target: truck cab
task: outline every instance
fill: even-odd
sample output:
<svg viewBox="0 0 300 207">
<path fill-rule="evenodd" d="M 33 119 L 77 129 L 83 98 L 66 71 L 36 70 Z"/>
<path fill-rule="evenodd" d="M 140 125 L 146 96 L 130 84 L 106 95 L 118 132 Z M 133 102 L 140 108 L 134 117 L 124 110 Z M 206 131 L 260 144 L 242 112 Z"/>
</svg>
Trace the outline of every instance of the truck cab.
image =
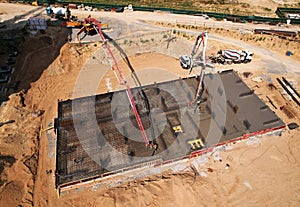
<svg viewBox="0 0 300 207">
<path fill-rule="evenodd" d="M 252 61 L 253 55 L 253 53 L 247 50 L 242 51 L 245 53 L 245 58 L 243 62 L 243 63 L 247 63 Z"/>
<path fill-rule="evenodd" d="M 184 69 L 190 69 L 192 64 L 191 58 L 189 56 L 185 55 L 179 57 L 181 67 Z"/>
</svg>

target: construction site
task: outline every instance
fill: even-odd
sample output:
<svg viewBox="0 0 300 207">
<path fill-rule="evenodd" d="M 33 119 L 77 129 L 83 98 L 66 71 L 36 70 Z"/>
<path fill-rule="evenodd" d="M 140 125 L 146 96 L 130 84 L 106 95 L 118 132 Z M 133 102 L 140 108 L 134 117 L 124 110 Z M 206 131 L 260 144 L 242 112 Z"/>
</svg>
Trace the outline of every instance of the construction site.
<svg viewBox="0 0 300 207">
<path fill-rule="evenodd" d="M 264 25 L 258 27 L 254 24 L 219 22 L 203 16 L 196 17 L 163 13 L 153 13 L 141 12 L 143 16 L 131 6 L 122 13 L 86 10 L 75 7 L 24 7 L 23 19 L 8 20 L 0 24 L 9 25 L 9 21 L 17 21 L 16 26 L 1 26 L 0 35 L 4 35 L 3 49 L 1 67 L 1 102 L 1 131 L 3 138 L 0 143 L 0 207 L 7 200 L 10 206 L 102 206 L 196 206 L 200 200 L 209 205 L 209 200 L 225 191 L 225 195 L 213 202 L 213 206 L 224 205 L 240 206 L 245 200 L 244 193 L 260 195 L 245 207 L 264 202 L 270 204 L 286 202 L 273 198 L 288 189 L 289 205 L 300 203 L 298 182 L 284 182 L 287 178 L 293 180 L 299 176 L 299 138 L 299 110 L 300 104 L 299 83 L 299 26 L 289 25 L 285 27 Z M 282 186 L 280 190 L 272 191 L 277 185 L 270 180 L 277 180 Z M 269 188 L 267 196 L 259 189 Z M 164 198 L 158 195 L 171 189 Z M 187 197 L 182 199 L 177 198 L 179 193 Z M 193 197 L 200 193 L 204 194 L 197 198 Z M 244 30 L 236 29 L 238 24 Z M 181 22 L 191 22 L 192 26 Z M 280 53 L 278 48 L 286 48 Z M 252 178 L 257 171 L 257 178 Z M 271 183 L 267 188 L 264 183 Z M 36 13 L 34 17 L 29 14 Z"/>
<path fill-rule="evenodd" d="M 179 79 L 147 85 L 142 85 L 131 65 L 131 70 L 136 83 L 139 83 L 138 87 L 130 88 L 106 39 L 107 34 L 103 33 L 99 21 L 90 17 L 84 19 L 84 24 L 89 23 L 88 29 L 82 29 L 76 32 L 77 41 L 81 42 L 82 38 L 77 38 L 84 30 L 88 35 L 92 29 L 98 34 L 110 56 L 112 69 L 117 71 L 115 75 L 120 84 L 126 86 L 125 90 L 65 101 L 59 101 L 58 106 L 58 116 L 55 129 L 57 135 L 56 178 L 56 186 L 60 191 L 67 187 L 106 176 L 112 175 L 147 164 L 148 166 L 162 164 L 174 160 L 208 152 L 210 148 L 226 144 L 234 141 L 263 133 L 282 130 L 286 125 L 269 109 L 239 77 L 232 69 L 218 73 L 206 73 L 205 55 L 208 42 L 208 36 L 206 32 L 200 33 L 197 37 L 190 56 L 186 55 L 180 57 L 180 63 L 183 69 L 188 69 L 190 74 L 195 67 L 200 67 L 200 72 L 194 77 Z M 226 50 L 221 53 L 223 60 L 214 62 L 230 64 L 251 62 L 254 53 L 247 51 Z M 118 43 L 114 42 L 114 46 L 123 54 Z M 90 115 L 95 113 L 95 117 Z"/>
</svg>

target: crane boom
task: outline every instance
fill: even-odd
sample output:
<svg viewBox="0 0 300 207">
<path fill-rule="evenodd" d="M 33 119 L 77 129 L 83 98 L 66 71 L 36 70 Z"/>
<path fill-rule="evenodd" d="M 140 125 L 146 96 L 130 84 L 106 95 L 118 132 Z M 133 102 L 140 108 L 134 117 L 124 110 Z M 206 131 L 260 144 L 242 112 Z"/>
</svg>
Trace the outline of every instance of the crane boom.
<svg viewBox="0 0 300 207">
<path fill-rule="evenodd" d="M 95 19 L 94 18 L 90 18 L 90 22 L 94 23 L 94 28 L 96 24 L 97 25 L 97 29 L 96 27 L 95 29 L 99 35 L 104 44 L 105 47 L 111 57 L 113 61 L 113 63 L 121 79 L 123 85 L 124 84 L 125 85 L 127 94 L 134 114 L 142 136 L 144 140 L 146 147 L 150 147 L 151 146 L 148 138 L 144 129 L 144 127 L 137 109 L 133 95 L 130 87 L 127 83 L 124 76 L 122 71 L 119 66 L 117 61 L 111 49 L 110 48 L 109 44 L 107 44 L 107 41 L 102 32 L 100 23 Z"/>
</svg>

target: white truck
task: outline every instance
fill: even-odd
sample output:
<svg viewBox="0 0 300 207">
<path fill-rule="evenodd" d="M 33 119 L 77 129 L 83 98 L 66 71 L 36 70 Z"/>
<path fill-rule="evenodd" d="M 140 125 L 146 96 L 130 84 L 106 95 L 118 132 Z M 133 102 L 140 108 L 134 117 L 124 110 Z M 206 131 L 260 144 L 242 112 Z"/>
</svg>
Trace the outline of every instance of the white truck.
<svg viewBox="0 0 300 207">
<path fill-rule="evenodd" d="M 66 8 L 60 7 L 56 7 L 48 6 L 46 9 L 46 11 L 47 15 L 53 18 L 64 18 L 66 14 L 67 10 Z"/>
<path fill-rule="evenodd" d="M 210 58 L 213 63 L 227 64 L 231 64 L 233 63 L 238 64 L 243 63 L 247 63 L 251 62 L 253 57 L 253 53 L 247 50 L 232 50 L 227 49 L 227 50 L 219 50 L 217 56 L 212 55 Z"/>
</svg>

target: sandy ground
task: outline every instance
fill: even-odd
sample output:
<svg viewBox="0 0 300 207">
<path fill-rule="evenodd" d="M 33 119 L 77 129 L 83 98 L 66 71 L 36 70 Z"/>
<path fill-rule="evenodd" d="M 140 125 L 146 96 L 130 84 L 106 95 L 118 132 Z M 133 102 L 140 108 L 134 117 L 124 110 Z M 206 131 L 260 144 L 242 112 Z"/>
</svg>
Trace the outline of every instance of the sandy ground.
<svg viewBox="0 0 300 207">
<path fill-rule="evenodd" d="M 18 15 L 22 14 L 32 15 L 32 13 L 36 8 L 29 5 L 23 5 L 21 6 L 17 4 L 10 4 L 9 8 L 6 3 L 0 3 L 0 15 L 1 13 L 0 21 L 3 22 L 3 21 L 11 19 Z"/>
<path fill-rule="evenodd" d="M 48 50 L 32 53 L 30 58 L 25 56 L 20 57 L 24 64 L 18 68 L 26 68 L 28 72 L 21 75 L 25 80 L 22 87 L 28 89 L 25 94 L 21 93 L 12 94 L 9 101 L 0 108 L 2 122 L 9 120 L 16 122 L 0 127 L 0 155 L 12 156 L 17 160 L 11 164 L 1 157 L 0 163 L 4 168 L 3 172 L 0 171 L 3 183 L 0 187 L 0 206 L 95 206 L 238 206 L 298 206 L 300 202 L 300 170 L 299 129 L 292 131 L 287 130 L 280 136 L 263 136 L 258 143 L 249 145 L 245 142 L 234 144 L 231 150 L 220 153 L 222 161 L 210 157 L 209 162 L 198 170 L 205 173 L 197 175 L 192 171 L 174 174 L 169 172 L 141 180 L 132 181 L 118 187 L 106 190 L 101 189 L 95 191 L 88 189 L 71 193 L 58 198 L 54 186 L 53 173 L 47 174 L 48 169 L 54 171 L 54 159 L 50 154 L 52 149 L 46 135 L 42 130 L 53 124 L 53 120 L 57 115 L 57 100 L 77 97 L 99 92 L 104 92 L 120 88 L 118 83 L 103 55 L 101 44 L 83 45 L 73 45 L 65 44 L 61 49 L 54 43 L 65 40 L 64 31 L 53 27 L 49 27 L 47 33 L 53 40 L 51 47 L 55 54 L 50 62 L 44 60 Z M 284 99 L 276 89 L 271 90 L 267 85 L 271 81 L 279 88 L 275 78 L 283 75 L 288 78 L 299 81 L 299 62 L 294 65 L 282 55 L 272 51 L 267 51 L 271 53 L 255 59 L 249 65 L 230 66 L 238 71 L 249 86 L 254 89 L 256 94 L 268 104 L 286 123 L 295 122 L 300 123 L 299 107 L 292 102 Z M 156 44 L 146 43 L 133 46 L 123 41 L 130 28 L 133 33 L 139 32 L 144 25 L 138 25 L 137 14 L 131 13 L 127 19 L 122 20 L 128 23 L 122 27 L 120 33 L 114 28 L 115 33 L 111 34 L 123 38 L 120 42 L 140 80 L 144 84 L 180 77 L 184 77 L 189 74 L 180 68 L 177 58 L 179 54 L 187 52 L 180 38 L 170 44 L 169 49 L 143 53 L 156 48 Z M 209 50 L 213 51 L 219 47 L 232 46 L 238 47 L 239 43 L 227 38 L 221 42 L 216 38 L 209 42 Z M 280 74 L 276 74 L 268 63 L 281 61 L 282 67 L 293 68 L 293 74 L 288 70 L 279 70 Z M 120 65 L 129 81 L 134 86 L 130 78 L 130 71 L 127 64 L 117 54 Z M 283 105 L 288 106 L 295 116 L 291 120 L 279 107 Z M 278 108 L 274 110 L 268 102 L 266 96 L 270 96 Z M 119 14 L 97 13 L 104 16 L 113 15 L 117 19 L 123 18 Z M 257 83 L 251 79 L 258 76 L 264 77 L 264 81 Z M 247 71 L 254 73 L 248 78 L 244 78 L 241 74 Z M 39 68 L 30 69 L 34 62 L 37 66 L 39 62 L 44 64 Z M 36 39 L 42 41 L 50 41 L 44 38 L 40 39 L 43 35 L 39 34 Z M 159 42 L 161 48 L 167 46 L 167 42 Z M 191 48 L 194 42 L 186 42 L 187 48 Z M 38 77 L 30 77 L 39 69 Z M 147 30 L 156 29 L 151 25 L 147 25 Z M 152 38 L 156 41 L 159 37 L 155 34 Z M 36 46 L 43 44 L 37 40 Z M 176 44 L 181 46 L 175 51 Z M 126 27 L 134 23 L 135 27 Z M 78 84 L 79 77 L 83 81 Z M 107 84 L 108 80 L 111 84 L 111 88 Z M 22 50 L 26 52 L 25 45 Z M 230 166 L 227 170 L 226 163 Z M 258 47 L 249 43 L 253 47 Z"/>
</svg>

